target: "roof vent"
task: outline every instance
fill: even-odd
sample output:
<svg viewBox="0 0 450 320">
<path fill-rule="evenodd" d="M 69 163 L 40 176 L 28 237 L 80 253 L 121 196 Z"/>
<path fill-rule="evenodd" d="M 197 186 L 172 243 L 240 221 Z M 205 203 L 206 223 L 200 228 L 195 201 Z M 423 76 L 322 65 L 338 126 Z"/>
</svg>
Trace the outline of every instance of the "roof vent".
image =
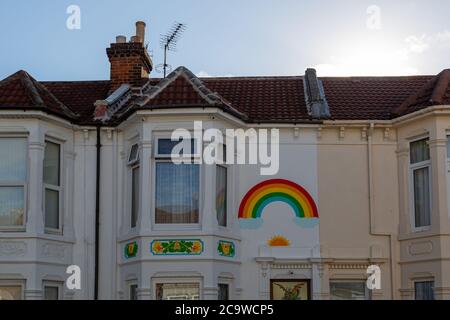
<svg viewBox="0 0 450 320">
<path fill-rule="evenodd" d="M 308 110 L 309 115 L 317 119 L 326 118 L 330 118 L 330 113 L 328 104 L 326 100 L 322 82 L 318 79 L 316 73 L 316 69 L 308 68 L 305 72 L 304 81 L 305 99 Z"/>
</svg>

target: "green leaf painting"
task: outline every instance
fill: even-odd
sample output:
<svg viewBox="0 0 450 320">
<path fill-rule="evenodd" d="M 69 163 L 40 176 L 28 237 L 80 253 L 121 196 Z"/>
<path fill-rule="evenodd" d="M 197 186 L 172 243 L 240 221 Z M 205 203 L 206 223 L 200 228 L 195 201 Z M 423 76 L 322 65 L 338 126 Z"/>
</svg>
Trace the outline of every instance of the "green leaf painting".
<svg viewBox="0 0 450 320">
<path fill-rule="evenodd" d="M 152 241 L 151 246 L 151 252 L 155 255 L 199 255 L 204 251 L 204 246 L 202 240 L 198 239 L 163 239 Z"/>
</svg>

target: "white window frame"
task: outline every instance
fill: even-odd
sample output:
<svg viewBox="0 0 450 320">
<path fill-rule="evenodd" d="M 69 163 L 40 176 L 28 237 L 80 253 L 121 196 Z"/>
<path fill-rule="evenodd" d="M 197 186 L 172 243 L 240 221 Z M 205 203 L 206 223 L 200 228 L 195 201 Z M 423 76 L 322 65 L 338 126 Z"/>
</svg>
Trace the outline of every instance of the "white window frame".
<svg viewBox="0 0 450 320">
<path fill-rule="evenodd" d="M 202 300 L 203 294 L 203 292 L 202 279 L 197 277 L 191 277 L 169 278 L 161 278 L 157 277 L 159 278 L 154 278 L 152 282 L 153 282 L 152 289 L 153 287 L 153 296 L 155 301 L 156 299 L 156 293 L 157 285 L 160 284 L 185 284 L 187 283 L 198 284 L 199 289 L 199 293 L 198 300 Z M 192 300 L 187 300 L 190 301 Z"/>
<path fill-rule="evenodd" d="M 220 225 L 218 219 L 218 215 L 216 207 L 216 198 L 214 198 L 214 205 L 218 227 L 221 229 L 225 229 L 229 228 L 230 224 L 230 217 L 229 213 L 230 209 L 230 199 L 231 191 L 230 186 L 231 176 L 231 166 L 226 163 L 226 161 L 225 154 L 222 154 L 222 161 L 223 163 L 215 165 L 215 179 L 217 179 L 217 169 L 219 166 L 225 168 L 226 170 L 226 210 L 225 214 L 226 216 L 226 225 L 224 226 Z M 215 184 L 215 188 L 214 197 L 218 196 L 217 195 L 217 191 L 216 188 L 217 184 L 217 180 Z M 222 148 L 222 152 L 223 153 L 224 148 L 226 151 L 226 145 L 224 142 L 223 144 L 221 144 Z"/>
<path fill-rule="evenodd" d="M 22 225 L 12 226 L 0 226 L 0 232 L 25 232 L 26 230 L 28 202 L 28 192 L 29 170 L 29 139 L 28 134 L 4 134 L 0 134 L 0 138 L 21 138 L 25 139 L 26 143 L 26 155 L 25 176 L 25 180 L 21 183 L 14 181 L 15 182 L 8 181 L 4 181 L 0 180 L 0 187 L 23 187 L 24 193 L 23 205 L 24 209 Z"/>
<path fill-rule="evenodd" d="M 46 184 L 43 180 L 43 201 L 44 223 L 45 233 L 49 234 L 53 234 L 62 235 L 63 231 L 63 214 L 62 216 L 63 208 L 63 189 L 62 187 L 64 182 L 63 175 L 63 149 L 64 143 L 61 141 L 51 137 L 45 136 L 45 145 L 46 147 L 47 142 L 53 143 L 59 145 L 59 186 L 53 186 L 55 185 Z M 58 221 L 59 223 L 58 228 L 51 228 L 45 226 L 45 218 L 46 214 L 45 210 L 46 206 L 45 201 L 45 195 L 46 189 L 52 190 L 58 192 Z M 45 147 L 44 148 L 44 155 L 45 153 Z"/>
<path fill-rule="evenodd" d="M 127 165 L 129 181 L 128 196 L 129 194 L 129 204 L 127 207 L 128 216 L 127 223 L 130 229 L 136 229 L 138 226 L 139 217 L 141 213 L 141 198 L 142 194 L 141 181 L 141 176 L 142 170 L 140 160 L 140 156 L 141 148 L 137 142 L 132 142 L 130 145 L 127 160 Z M 134 202 L 133 195 L 133 171 L 137 168 L 139 168 L 139 173 L 138 182 L 139 188 L 138 192 L 139 194 L 137 206 L 136 218 L 135 227 L 132 226 L 133 200 Z M 131 156 L 132 151 L 135 146 L 137 147 L 136 157 L 132 159 Z"/>
<path fill-rule="evenodd" d="M 154 151 L 152 157 L 152 170 L 151 185 L 154 187 L 151 195 L 152 202 L 151 206 L 152 224 L 152 228 L 155 230 L 167 231 L 174 230 L 199 230 L 201 227 L 203 208 L 203 171 L 204 169 L 200 162 L 201 158 L 198 154 L 197 142 L 194 142 L 194 155 L 191 157 L 184 157 L 180 158 L 181 161 L 188 160 L 193 164 L 197 164 L 199 167 L 199 213 L 198 222 L 194 223 L 156 223 L 156 171 L 157 163 L 172 162 L 171 156 L 166 154 L 158 154 L 158 144 L 160 139 L 171 139 L 171 133 L 165 132 L 154 133 Z M 191 133 L 192 140 L 194 139 L 192 131 Z"/>
<path fill-rule="evenodd" d="M 63 300 L 63 282 L 58 281 L 54 281 L 44 280 L 42 290 L 43 288 L 43 295 L 42 297 L 44 300 L 45 296 L 45 288 L 48 287 L 58 288 L 58 300 Z"/>
<path fill-rule="evenodd" d="M 127 283 L 126 284 L 127 294 L 126 296 L 127 300 L 131 300 L 131 290 L 132 286 L 136 286 L 136 300 L 139 300 L 137 294 L 138 288 L 139 290 L 139 284 L 138 286 L 137 280 L 129 280 L 125 282 Z"/>
<path fill-rule="evenodd" d="M 128 154 L 129 154 L 128 158 L 128 162 L 127 162 L 129 166 L 133 166 L 134 164 L 139 162 L 140 158 L 140 148 L 138 143 L 133 143 L 132 145 L 131 143 L 130 149 Z M 136 153 L 136 154 L 135 158 L 131 158 L 133 149 L 135 147 L 137 148 Z"/>
<path fill-rule="evenodd" d="M 0 278 L 0 287 L 20 287 L 21 293 L 21 300 L 24 300 L 25 298 L 24 290 L 25 288 L 25 280 L 17 279 L 9 279 L 1 280 Z"/>
<path fill-rule="evenodd" d="M 431 154 L 431 150 L 429 150 L 430 155 L 430 159 L 420 162 L 412 164 L 411 161 L 411 154 L 409 151 L 408 155 L 409 161 L 408 160 L 409 190 L 409 201 L 411 210 L 410 211 L 411 227 L 413 232 L 421 232 L 426 231 L 431 229 L 432 221 L 432 210 L 433 206 L 432 201 L 432 177 Z M 422 226 L 418 227 L 415 224 L 415 204 L 414 197 L 415 199 L 414 190 L 414 171 L 422 168 L 428 168 L 429 179 L 428 180 L 429 185 L 430 213 L 430 224 L 426 226 Z M 421 140 L 428 139 L 429 144 L 429 136 L 422 136 L 410 140 L 408 150 L 411 150 L 411 144 Z"/>
</svg>

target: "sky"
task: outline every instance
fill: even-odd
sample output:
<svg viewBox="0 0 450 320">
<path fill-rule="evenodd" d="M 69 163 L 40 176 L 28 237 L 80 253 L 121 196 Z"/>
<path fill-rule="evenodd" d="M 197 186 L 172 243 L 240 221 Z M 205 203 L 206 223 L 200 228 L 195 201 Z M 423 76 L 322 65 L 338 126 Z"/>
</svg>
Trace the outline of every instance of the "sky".
<svg viewBox="0 0 450 320">
<path fill-rule="evenodd" d="M 173 68 L 183 65 L 199 76 L 237 76 L 302 75 L 307 67 L 316 67 L 319 76 L 381 76 L 423 74 L 435 74 L 450 66 L 450 0 L 411 1 L 403 0 L 242 0 L 215 1 L 211 0 L 43 0 L 37 1 L 15 0 L 0 0 L 0 79 L 21 69 L 25 70 L 38 80 L 100 80 L 109 78 L 109 64 L 105 50 L 117 35 L 133 36 L 135 31 L 135 21 L 142 20 L 147 23 L 146 39 L 155 66 L 162 63 L 163 53 L 158 40 L 176 22 L 184 22 L 188 27 L 178 41 L 177 52 L 169 52 L 168 61 Z M 79 7 L 80 16 L 74 16 L 73 6 Z M 151 76 L 160 78 L 161 74 L 154 70 Z"/>
</svg>

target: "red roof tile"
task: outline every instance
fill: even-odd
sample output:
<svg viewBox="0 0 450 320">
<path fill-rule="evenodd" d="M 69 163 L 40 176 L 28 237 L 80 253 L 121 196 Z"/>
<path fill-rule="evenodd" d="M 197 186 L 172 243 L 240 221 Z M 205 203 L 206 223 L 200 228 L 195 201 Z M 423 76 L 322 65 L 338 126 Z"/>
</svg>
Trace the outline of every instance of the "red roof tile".
<svg viewBox="0 0 450 320">
<path fill-rule="evenodd" d="M 429 106 L 450 104 L 450 69 L 446 69 L 434 77 L 430 79 L 420 88 L 406 99 L 403 103 L 393 110 L 393 113 L 397 116 L 399 116 L 413 112 Z"/>
<path fill-rule="evenodd" d="M 38 82 L 27 73 L 24 71 L 19 71 L 0 82 L 0 109 L 27 109 L 42 110 L 73 120 L 77 118 L 77 114 L 67 107 L 58 99 L 44 86 Z"/>
<path fill-rule="evenodd" d="M 371 119 L 376 120 L 386 120 L 392 117 L 391 112 L 394 108 L 398 107 L 406 98 L 421 88 L 433 76 L 407 76 L 405 77 L 338 77 L 320 78 L 323 83 L 326 98 L 329 106 L 332 119 L 353 120 L 367 120 Z"/>
<path fill-rule="evenodd" d="M 79 122 L 85 124 L 94 124 L 93 115 L 95 107 L 94 104 L 97 100 L 102 100 L 107 98 L 109 93 L 110 83 L 109 81 L 74 81 L 72 82 L 40 82 L 46 87 L 61 101 L 72 110 L 76 112 L 80 115 Z"/>
<path fill-rule="evenodd" d="M 144 102 L 146 107 L 201 106 L 220 105 L 224 110 L 233 112 L 248 122 L 307 122 L 313 120 L 308 113 L 303 85 L 303 77 L 232 77 L 204 78 L 174 77 L 173 81 L 155 78 L 149 79 L 150 91 L 156 93 Z M 328 77 L 320 78 L 331 113 L 331 119 L 354 120 L 385 120 L 435 104 L 450 104 L 450 70 L 446 70 L 437 76 L 377 77 Z M 106 99 L 110 93 L 110 81 L 38 82 L 22 71 L 0 82 L 0 108 L 9 108 L 44 107 L 50 112 L 67 117 L 71 110 L 80 116 L 74 122 L 85 124 L 97 124 L 93 119 L 94 101 Z M 136 103 L 140 99 L 133 98 L 128 103 Z M 133 112 L 134 108 L 123 108 Z M 184 67 L 183 72 L 189 72 Z"/>
<path fill-rule="evenodd" d="M 209 89 L 216 92 L 229 101 L 234 108 L 248 115 L 250 121 L 285 121 L 300 122 L 311 119 L 307 111 L 304 93 L 302 77 L 228 77 L 226 78 L 203 78 L 201 79 Z"/>
</svg>

